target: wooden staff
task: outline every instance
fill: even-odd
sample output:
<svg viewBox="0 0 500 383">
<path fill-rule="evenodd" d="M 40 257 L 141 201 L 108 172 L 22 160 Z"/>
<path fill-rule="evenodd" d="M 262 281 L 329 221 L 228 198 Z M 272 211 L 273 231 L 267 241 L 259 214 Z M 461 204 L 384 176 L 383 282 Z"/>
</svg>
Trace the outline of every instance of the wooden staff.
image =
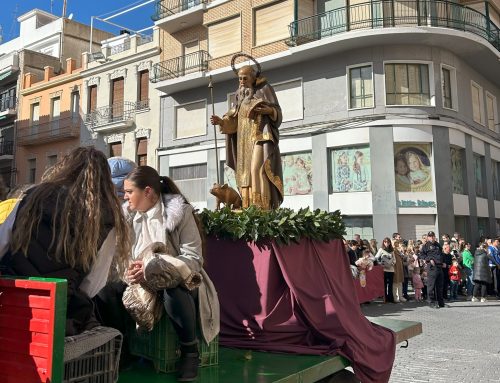
<svg viewBox="0 0 500 383">
<path fill-rule="evenodd" d="M 216 158 L 216 168 L 217 182 L 220 186 L 219 166 L 220 168 L 219 157 L 217 141 L 217 137 L 216 124 L 212 124 L 214 133 L 215 156 Z M 209 81 L 208 88 L 210 89 L 210 93 L 212 108 L 212 116 L 215 115 L 214 103 L 213 90 L 212 77 L 213 76 L 209 75 Z"/>
</svg>

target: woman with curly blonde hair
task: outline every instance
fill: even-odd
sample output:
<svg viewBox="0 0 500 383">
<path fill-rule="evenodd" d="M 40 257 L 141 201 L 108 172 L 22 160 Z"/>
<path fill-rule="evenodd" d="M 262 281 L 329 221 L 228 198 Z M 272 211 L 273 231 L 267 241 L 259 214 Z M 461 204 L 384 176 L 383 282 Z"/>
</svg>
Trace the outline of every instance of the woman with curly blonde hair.
<svg viewBox="0 0 500 383">
<path fill-rule="evenodd" d="M 66 278 L 68 282 L 67 334 L 76 334 L 98 325 L 94 312 L 93 298 L 106 283 L 113 260 L 121 274 L 127 269 L 130 244 L 128 228 L 118 199 L 115 193 L 107 160 L 103 153 L 91 147 L 80 147 L 73 150 L 45 173 L 40 184 L 28 190 L 25 196 L 0 228 L 0 257 L 5 272 L 11 275 Z"/>
</svg>

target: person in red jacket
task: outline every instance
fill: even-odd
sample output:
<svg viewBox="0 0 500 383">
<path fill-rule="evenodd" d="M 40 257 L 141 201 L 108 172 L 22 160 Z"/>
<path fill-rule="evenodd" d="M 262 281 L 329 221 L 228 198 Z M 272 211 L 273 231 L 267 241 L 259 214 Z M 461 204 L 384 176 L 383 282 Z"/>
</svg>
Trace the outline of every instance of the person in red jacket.
<svg viewBox="0 0 500 383">
<path fill-rule="evenodd" d="M 458 260 L 454 257 L 452 261 L 452 265 L 449 269 L 450 285 L 450 295 L 452 300 L 457 300 L 457 297 L 458 289 L 461 279 L 461 274 Z"/>
</svg>

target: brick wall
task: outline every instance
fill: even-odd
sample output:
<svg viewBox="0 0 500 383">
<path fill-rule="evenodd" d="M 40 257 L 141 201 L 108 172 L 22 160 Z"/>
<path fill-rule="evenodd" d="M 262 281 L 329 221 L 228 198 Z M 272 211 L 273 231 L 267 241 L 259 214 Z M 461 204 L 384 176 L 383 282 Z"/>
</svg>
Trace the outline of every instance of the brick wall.
<svg viewBox="0 0 500 383">
<path fill-rule="evenodd" d="M 161 62 L 182 55 L 182 44 L 198 39 L 200 43 L 200 50 L 208 50 L 208 31 L 207 26 L 213 23 L 239 14 L 241 19 L 242 37 L 241 48 L 243 53 L 247 53 L 256 58 L 267 56 L 287 50 L 288 47 L 283 40 L 256 47 L 253 46 L 253 9 L 268 4 L 275 3 L 277 0 L 232 0 L 209 9 L 204 13 L 203 20 L 203 25 L 196 26 L 179 31 L 173 34 L 169 34 L 162 30 L 161 35 L 162 53 Z M 216 58 L 210 61 L 210 68 L 211 70 L 229 66 L 232 58 L 233 54 Z M 293 0 L 286 0 L 293 8 Z"/>
</svg>

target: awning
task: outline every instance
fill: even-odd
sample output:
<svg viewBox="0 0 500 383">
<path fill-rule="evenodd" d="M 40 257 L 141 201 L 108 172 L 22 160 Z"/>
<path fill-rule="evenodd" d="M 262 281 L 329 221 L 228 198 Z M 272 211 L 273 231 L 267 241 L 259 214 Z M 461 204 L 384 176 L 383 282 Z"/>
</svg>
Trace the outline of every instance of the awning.
<svg viewBox="0 0 500 383">
<path fill-rule="evenodd" d="M 6 71 L 2 73 L 0 73 L 0 81 L 8 77 L 12 74 L 12 70 L 7 70 L 9 71 Z"/>
</svg>

